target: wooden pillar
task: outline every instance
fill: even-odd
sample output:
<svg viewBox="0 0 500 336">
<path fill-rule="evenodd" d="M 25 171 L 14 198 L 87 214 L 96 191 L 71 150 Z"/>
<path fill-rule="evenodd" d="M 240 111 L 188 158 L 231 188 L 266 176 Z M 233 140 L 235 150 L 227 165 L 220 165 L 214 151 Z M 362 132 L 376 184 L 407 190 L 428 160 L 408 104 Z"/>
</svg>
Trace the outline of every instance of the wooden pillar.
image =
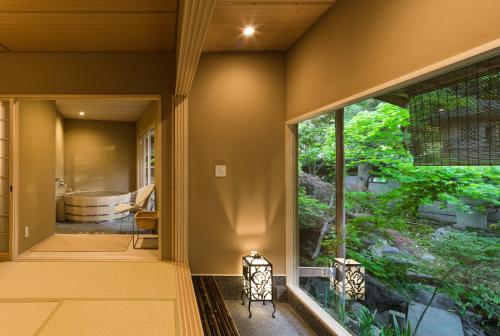
<svg viewBox="0 0 500 336">
<path fill-rule="evenodd" d="M 345 159 L 344 136 L 344 109 L 338 109 L 335 114 L 336 153 L 336 179 L 335 183 L 336 201 L 336 220 L 337 258 L 346 258 L 346 247 L 345 240 L 346 236 L 345 221 L 345 200 L 344 181 Z"/>
<path fill-rule="evenodd" d="M 196 70 L 202 51 L 209 24 L 216 4 L 216 0 L 181 0 L 179 4 L 179 17 L 177 45 L 176 83 L 175 94 L 172 99 L 174 132 L 173 141 L 173 221 L 173 259 L 178 262 L 187 263 L 188 259 L 188 95 L 193 82 Z"/>
<path fill-rule="evenodd" d="M 174 176 L 173 186 L 174 191 L 173 204 L 174 202 L 173 221 L 173 260 L 180 262 L 188 262 L 188 100 L 187 96 L 177 95 L 173 95 L 174 141 L 173 139 L 174 164 L 173 170 Z"/>
<path fill-rule="evenodd" d="M 299 277 L 298 270 L 298 232 L 299 234 L 297 219 L 297 185 L 298 181 L 297 162 L 298 157 L 297 148 L 297 139 L 298 135 L 297 124 L 287 124 L 285 127 L 285 162 L 286 194 L 286 256 L 287 284 L 291 285 L 298 284 Z"/>
</svg>

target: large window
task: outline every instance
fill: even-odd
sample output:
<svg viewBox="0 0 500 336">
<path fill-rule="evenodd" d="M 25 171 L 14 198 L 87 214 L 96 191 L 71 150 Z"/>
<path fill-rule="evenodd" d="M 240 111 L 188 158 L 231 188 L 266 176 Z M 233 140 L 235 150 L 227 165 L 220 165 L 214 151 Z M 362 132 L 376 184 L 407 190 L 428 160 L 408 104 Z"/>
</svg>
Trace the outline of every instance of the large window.
<svg viewBox="0 0 500 336">
<path fill-rule="evenodd" d="M 330 112 L 300 123 L 298 127 L 298 217 L 298 274 L 300 287 L 353 335 L 395 335 L 397 330 L 410 329 L 412 335 L 432 336 L 455 335 L 498 335 L 500 307 L 500 242 L 498 225 L 500 220 L 500 167 L 496 166 L 416 166 L 411 152 L 410 114 L 408 109 L 381 100 L 369 99 L 345 108 L 342 128 L 335 124 L 335 112 Z M 345 163 L 340 173 L 337 168 L 336 129 L 343 129 Z M 340 196 L 344 200 L 345 222 L 335 207 Z M 343 174 L 343 193 L 338 194 L 338 174 Z M 498 111 L 493 111 L 494 118 L 498 118 Z M 345 240 L 342 231 L 345 227 Z"/>
</svg>

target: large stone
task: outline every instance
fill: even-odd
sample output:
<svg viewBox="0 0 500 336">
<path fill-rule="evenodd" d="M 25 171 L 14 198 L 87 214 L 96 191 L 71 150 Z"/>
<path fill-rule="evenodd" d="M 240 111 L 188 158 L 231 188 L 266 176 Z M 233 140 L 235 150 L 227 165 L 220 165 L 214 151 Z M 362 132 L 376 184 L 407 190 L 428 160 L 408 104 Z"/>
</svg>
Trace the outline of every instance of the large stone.
<svg viewBox="0 0 500 336">
<path fill-rule="evenodd" d="M 473 209 L 470 213 L 458 211 L 456 217 L 457 221 L 456 226 L 463 229 L 466 228 L 473 228 L 482 229 L 486 230 L 488 222 L 487 221 L 487 212 L 480 212 Z"/>
<path fill-rule="evenodd" d="M 399 248 L 392 246 L 387 246 L 383 248 L 382 253 L 385 254 L 392 254 L 392 255 L 401 253 L 401 250 Z"/>
<path fill-rule="evenodd" d="M 433 276 L 427 274 L 411 271 L 407 271 L 406 274 L 408 278 L 410 281 L 422 284 L 434 284 L 435 282 Z M 421 303 L 425 303 L 427 302 L 423 302 Z"/>
<path fill-rule="evenodd" d="M 433 307 L 429 307 L 425 314 L 417 331 L 413 336 L 464 336 L 461 320 L 457 314 L 451 313 L 445 310 Z M 414 332 L 419 319 L 425 308 L 425 305 L 415 302 L 411 302 L 408 313 L 408 319 L 413 332 Z"/>
<path fill-rule="evenodd" d="M 445 237 L 449 234 L 450 230 L 448 227 L 439 227 L 432 235 L 432 239 L 439 239 Z"/>
<path fill-rule="evenodd" d="M 402 296 L 392 289 L 388 287 L 374 277 L 368 274 L 365 275 L 366 287 L 366 298 L 365 302 L 366 306 L 372 310 L 376 309 L 380 312 L 392 309 L 393 310 L 406 312 L 407 306 L 407 302 Z"/>
<path fill-rule="evenodd" d="M 458 308 L 454 300 L 447 295 L 442 293 L 438 293 L 434 298 L 430 306 L 440 309 L 448 311 L 458 311 Z M 429 303 L 432 297 L 432 291 L 434 290 L 433 287 L 431 291 L 423 289 L 419 290 L 414 297 L 414 301 L 421 304 L 425 305 Z"/>
<path fill-rule="evenodd" d="M 418 257 L 423 261 L 430 263 L 434 262 L 436 258 L 435 256 L 427 252 L 425 252 Z"/>
<path fill-rule="evenodd" d="M 462 211 L 458 210 L 456 214 L 456 226 L 463 229 L 468 228 L 487 229 L 488 220 L 487 219 L 487 210 L 478 210 L 476 206 L 481 205 L 481 202 L 474 200 L 466 198 L 462 198 L 462 201 L 466 204 L 470 206 L 469 211 Z"/>
<path fill-rule="evenodd" d="M 330 199 L 334 190 L 334 185 L 324 181 L 320 178 L 311 174 L 301 172 L 299 178 L 299 185 L 305 188 L 307 194 L 320 201 L 324 203 L 328 204 L 330 203 Z"/>
</svg>

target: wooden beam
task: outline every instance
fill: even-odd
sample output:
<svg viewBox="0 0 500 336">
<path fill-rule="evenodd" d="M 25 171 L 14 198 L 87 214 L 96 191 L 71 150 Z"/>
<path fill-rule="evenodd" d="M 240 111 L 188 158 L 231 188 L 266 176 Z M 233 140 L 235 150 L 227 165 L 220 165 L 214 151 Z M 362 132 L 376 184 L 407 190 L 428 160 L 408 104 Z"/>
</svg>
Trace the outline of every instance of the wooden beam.
<svg viewBox="0 0 500 336">
<path fill-rule="evenodd" d="M 336 149 L 336 180 L 335 184 L 336 194 L 336 227 L 337 249 L 337 258 L 346 258 L 346 249 L 345 240 L 346 236 L 345 229 L 345 211 L 344 207 L 345 203 L 344 180 L 345 158 L 344 145 L 344 110 L 343 108 L 336 111 L 335 116 Z"/>
<path fill-rule="evenodd" d="M 180 11 L 178 31 L 177 52 L 177 63 L 176 86 L 175 95 L 187 96 L 190 90 L 201 53 L 203 49 L 205 39 L 215 6 L 217 0 L 183 0 L 180 5 Z"/>
</svg>

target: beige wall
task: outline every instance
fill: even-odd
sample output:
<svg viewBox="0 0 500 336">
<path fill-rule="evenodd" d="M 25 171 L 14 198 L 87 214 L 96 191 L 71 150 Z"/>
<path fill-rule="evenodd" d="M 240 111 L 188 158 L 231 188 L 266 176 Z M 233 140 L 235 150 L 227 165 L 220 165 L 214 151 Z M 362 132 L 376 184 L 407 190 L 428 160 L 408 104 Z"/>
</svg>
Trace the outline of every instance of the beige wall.
<svg viewBox="0 0 500 336">
<path fill-rule="evenodd" d="M 56 153 L 55 174 L 56 178 L 64 179 L 64 119 L 62 115 L 58 112 L 56 113 L 55 128 L 55 136 L 56 148 L 55 146 Z"/>
<path fill-rule="evenodd" d="M 171 96 L 174 92 L 175 78 L 175 55 L 171 53 L 0 53 L 0 67 L 3 79 L 0 83 L 0 95 L 9 96 L 20 94 L 157 94 L 162 96 L 162 109 L 163 151 L 162 156 L 164 177 L 162 183 L 163 196 L 159 201 L 162 218 L 162 257 L 169 260 L 172 256 L 171 235 L 171 186 L 170 171 L 172 154 L 171 149 Z"/>
<path fill-rule="evenodd" d="M 500 38 L 500 0 L 491 0 L 339 0 L 326 15 L 305 34 L 287 53 L 287 119 L 293 118 L 385 83 L 484 44 Z"/>
<path fill-rule="evenodd" d="M 20 101 L 19 106 L 19 196 L 19 252 L 22 252 L 54 233 L 55 229 L 55 167 L 56 141 L 55 136 L 57 112 L 54 101 Z M 29 226 L 29 238 L 24 238 L 24 226 Z"/>
<path fill-rule="evenodd" d="M 147 128 L 153 124 L 153 126 L 156 122 L 157 117 L 157 113 L 159 109 L 159 102 L 157 101 L 152 101 L 141 115 L 137 121 L 136 124 L 136 132 L 137 136 L 141 135 Z"/>
<path fill-rule="evenodd" d="M 125 191 L 132 191 L 136 189 L 136 122 L 99 121 L 71 119 L 66 119 L 64 133 L 64 163 L 65 183 L 74 191 L 95 191 L 102 190 Z"/>
<path fill-rule="evenodd" d="M 274 263 L 276 274 L 285 274 L 284 147 L 285 96 L 285 59 L 282 53 L 210 53 L 202 55 L 189 100 L 189 257 L 192 273 L 229 274 L 241 274 L 241 257 L 253 250 L 259 250 Z M 227 166 L 227 178 L 214 178 L 214 162 L 224 162 Z"/>
</svg>

